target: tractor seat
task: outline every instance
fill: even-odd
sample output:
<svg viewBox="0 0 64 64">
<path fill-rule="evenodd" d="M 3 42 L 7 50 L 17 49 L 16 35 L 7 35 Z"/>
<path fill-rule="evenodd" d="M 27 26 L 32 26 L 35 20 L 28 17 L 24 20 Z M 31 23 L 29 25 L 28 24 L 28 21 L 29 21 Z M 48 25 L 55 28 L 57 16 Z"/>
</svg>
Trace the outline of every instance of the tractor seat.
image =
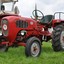
<svg viewBox="0 0 64 64">
<path fill-rule="evenodd" d="M 45 17 L 41 19 L 40 22 L 41 24 L 45 24 L 46 25 L 50 23 L 51 23 L 54 18 L 54 16 L 52 15 L 45 15 L 47 16 L 43 16 Z"/>
</svg>

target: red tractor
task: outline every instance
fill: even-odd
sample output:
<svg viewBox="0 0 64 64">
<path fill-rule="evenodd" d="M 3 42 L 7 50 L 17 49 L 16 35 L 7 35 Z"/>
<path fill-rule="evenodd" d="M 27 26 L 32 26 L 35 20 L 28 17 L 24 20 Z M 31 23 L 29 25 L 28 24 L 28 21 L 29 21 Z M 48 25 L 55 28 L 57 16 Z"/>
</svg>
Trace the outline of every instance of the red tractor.
<svg viewBox="0 0 64 64">
<path fill-rule="evenodd" d="M 4 38 L 1 38 L 2 42 L 1 40 L 0 46 L 0 50 L 3 51 L 7 51 L 9 47 L 13 47 L 24 46 L 25 48 L 25 52 L 26 56 L 31 56 L 36 57 L 40 55 L 41 51 L 41 49 L 42 41 L 46 41 L 46 42 L 50 40 L 51 38 L 53 42 L 52 43 L 53 48 L 55 51 L 59 51 L 63 49 L 64 49 L 64 42 L 63 44 L 64 40 L 64 36 L 63 32 L 64 34 L 63 25 L 64 20 L 54 19 L 54 15 L 46 15 L 45 17 L 41 11 L 36 9 L 35 7 L 35 11 L 34 9 L 33 14 L 34 18 L 28 18 L 22 17 L 16 14 L 11 14 L 7 12 L 7 13 L 4 11 L 3 10 L 4 10 L 4 6 L 2 4 L 2 9 L 3 14 L 0 15 L 1 24 L 2 30 L 2 37 Z M 53 32 L 51 34 L 50 31 L 48 29 L 50 28 L 53 28 Z M 1 1 L 3 2 L 1 3 L 5 3 L 5 1 L 7 0 Z M 17 0 L 13 0 L 14 4 L 16 1 Z M 41 12 L 41 15 L 36 14 L 38 13 L 40 14 Z M 8 0 L 7 1 L 11 2 L 10 1 L 12 0 Z M 60 13 L 59 16 L 60 18 Z"/>
</svg>

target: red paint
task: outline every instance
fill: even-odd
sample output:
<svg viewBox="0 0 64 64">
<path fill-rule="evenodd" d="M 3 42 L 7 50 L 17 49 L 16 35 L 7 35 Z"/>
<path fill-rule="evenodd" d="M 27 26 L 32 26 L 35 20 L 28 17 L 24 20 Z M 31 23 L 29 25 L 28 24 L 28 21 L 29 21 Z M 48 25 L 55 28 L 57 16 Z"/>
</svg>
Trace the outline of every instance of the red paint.
<svg viewBox="0 0 64 64">
<path fill-rule="evenodd" d="M 10 43 L 8 42 L 1 42 L 2 45 Z"/>
<path fill-rule="evenodd" d="M 43 31 L 44 27 L 45 28 L 49 29 L 44 25 L 39 24 L 39 21 L 36 21 L 32 19 L 28 18 L 26 18 L 18 16 L 8 16 L 3 18 L 4 20 L 5 18 L 8 22 L 8 35 L 4 37 L 6 37 L 8 39 L 10 46 L 14 44 L 16 38 L 19 31 L 22 30 L 26 30 L 27 32 L 26 36 L 23 38 L 25 39 L 31 36 L 34 36 L 42 39 L 43 34 L 45 36 L 50 36 L 51 34 L 47 31 Z M 28 27 L 26 28 L 18 28 L 16 25 L 16 21 L 18 20 L 22 20 L 28 22 Z M 24 43 L 19 44 L 25 46 L 25 43 Z"/>
<path fill-rule="evenodd" d="M 17 44 L 20 46 L 24 46 L 25 48 L 26 44 L 26 43 L 19 42 L 21 43 Z"/>
<path fill-rule="evenodd" d="M 9 46 L 11 46 L 15 43 L 17 35 L 20 30 L 22 31 L 23 30 L 27 31 L 27 33 L 25 37 L 22 38 L 25 39 L 26 39 L 31 36 L 34 36 L 40 39 L 42 39 L 43 34 L 45 36 L 50 36 L 51 38 L 51 33 L 49 33 L 48 28 L 48 26 L 38 23 L 40 22 L 29 18 L 22 17 L 17 15 L 3 15 L 1 16 L 0 14 L 0 16 L 4 18 L 1 19 L 6 19 L 8 22 L 8 35 L 3 37 L 6 37 L 9 42 Z M 18 20 L 22 20 L 27 22 L 28 23 L 28 27 L 26 28 L 18 28 L 16 25 L 16 21 Z M 61 23 L 62 21 L 57 19 L 56 19 L 52 20 L 52 21 L 51 25 L 52 23 L 52 27 L 54 27 L 56 23 Z M 18 41 L 18 45 L 20 46 L 23 45 L 21 46 L 26 46 L 26 43 L 25 45 L 26 41 L 25 43 L 19 43 Z M 43 29 L 47 29 L 45 30 L 43 32 Z M 3 32 L 3 27 L 2 30 Z M 49 23 L 48 25 L 50 25 Z M 4 35 L 4 34 L 3 33 L 3 35 Z M 63 22 L 64 22 L 64 21 L 63 21 Z"/>
<path fill-rule="evenodd" d="M 55 20 L 52 20 L 52 27 L 55 27 L 56 24 L 64 23 L 64 20 L 57 19 L 53 19 Z"/>
</svg>

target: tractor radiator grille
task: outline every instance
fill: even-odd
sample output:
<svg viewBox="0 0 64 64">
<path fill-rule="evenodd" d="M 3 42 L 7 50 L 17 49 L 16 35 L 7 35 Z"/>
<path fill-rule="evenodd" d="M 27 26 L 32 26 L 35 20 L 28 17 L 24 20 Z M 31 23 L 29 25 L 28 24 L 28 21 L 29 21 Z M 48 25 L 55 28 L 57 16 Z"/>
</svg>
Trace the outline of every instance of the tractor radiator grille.
<svg viewBox="0 0 64 64">
<path fill-rule="evenodd" d="M 22 28 L 27 28 L 28 27 L 28 23 L 25 21 L 20 20 L 16 22 L 17 27 Z"/>
</svg>

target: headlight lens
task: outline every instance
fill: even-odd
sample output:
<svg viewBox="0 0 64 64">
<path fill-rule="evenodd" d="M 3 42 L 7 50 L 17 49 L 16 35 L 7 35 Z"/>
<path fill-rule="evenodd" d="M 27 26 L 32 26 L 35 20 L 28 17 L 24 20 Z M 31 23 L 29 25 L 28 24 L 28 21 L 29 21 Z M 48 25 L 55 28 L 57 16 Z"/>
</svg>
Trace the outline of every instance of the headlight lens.
<svg viewBox="0 0 64 64">
<path fill-rule="evenodd" d="M 24 30 L 21 31 L 21 36 L 25 36 L 27 32 Z"/>
<path fill-rule="evenodd" d="M 5 23 L 3 26 L 4 31 L 5 30 L 7 30 L 7 25 Z"/>
<path fill-rule="evenodd" d="M 4 37 L 5 36 L 9 35 L 8 34 L 8 20 L 4 19 L 1 21 L 2 29 Z"/>
<path fill-rule="evenodd" d="M 21 32 L 21 35 L 24 36 L 26 34 L 23 32 Z"/>
</svg>

